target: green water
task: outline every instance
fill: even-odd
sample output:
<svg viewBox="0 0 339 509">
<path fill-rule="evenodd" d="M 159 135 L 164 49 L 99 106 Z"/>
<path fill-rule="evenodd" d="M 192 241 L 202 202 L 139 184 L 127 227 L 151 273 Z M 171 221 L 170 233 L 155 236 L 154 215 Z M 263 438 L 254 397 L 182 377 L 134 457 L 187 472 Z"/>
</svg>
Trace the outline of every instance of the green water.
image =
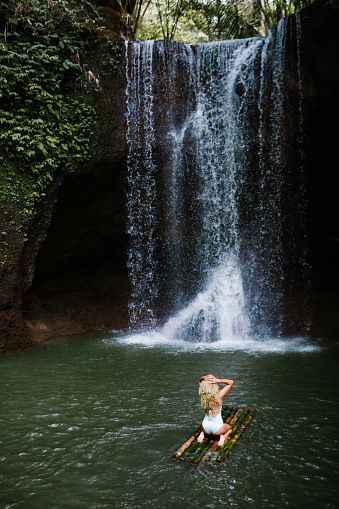
<svg viewBox="0 0 339 509">
<path fill-rule="evenodd" d="M 278 352 L 245 351 L 230 349 L 168 345 L 153 343 L 129 343 L 117 335 L 98 335 L 58 340 L 1 360 L 0 508 L 46 509 L 59 508 L 173 508 L 270 507 L 335 508 L 338 500 L 337 373 L 338 351 L 335 347 Z M 236 406 L 247 405 L 258 408 L 257 415 L 223 464 L 210 468 L 193 466 L 170 459 L 173 452 L 187 439 L 203 417 L 197 391 L 199 376 L 210 372 L 236 381 L 225 402 Z"/>
</svg>

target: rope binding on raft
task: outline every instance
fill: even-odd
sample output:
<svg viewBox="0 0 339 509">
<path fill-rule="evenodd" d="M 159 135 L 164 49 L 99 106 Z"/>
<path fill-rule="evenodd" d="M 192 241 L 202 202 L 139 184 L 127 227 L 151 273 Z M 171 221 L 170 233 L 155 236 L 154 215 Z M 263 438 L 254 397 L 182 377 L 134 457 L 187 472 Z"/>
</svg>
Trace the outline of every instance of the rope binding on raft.
<svg viewBox="0 0 339 509">
<path fill-rule="evenodd" d="M 219 437 L 212 435 L 206 435 L 202 442 L 198 443 L 197 438 L 202 430 L 201 426 L 197 429 L 187 441 L 173 454 L 172 458 L 194 464 L 209 466 L 224 462 L 227 456 L 244 431 L 256 414 L 256 409 L 244 408 L 237 409 L 230 406 L 223 406 L 222 411 L 223 421 L 230 425 L 233 430 L 231 434 L 222 446 L 218 447 Z"/>
</svg>

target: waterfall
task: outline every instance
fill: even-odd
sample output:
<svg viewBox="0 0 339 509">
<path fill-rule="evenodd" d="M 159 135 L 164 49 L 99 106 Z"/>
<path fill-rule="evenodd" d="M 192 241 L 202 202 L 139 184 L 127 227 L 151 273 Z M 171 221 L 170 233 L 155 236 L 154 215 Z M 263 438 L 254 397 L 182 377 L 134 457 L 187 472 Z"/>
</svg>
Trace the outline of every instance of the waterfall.
<svg viewBox="0 0 339 509">
<path fill-rule="evenodd" d="M 142 45 L 135 45 L 131 47 L 133 65 L 129 70 L 127 92 L 127 138 L 129 145 L 127 164 L 128 171 L 127 175 L 128 187 L 127 196 L 128 218 L 128 233 L 130 237 L 130 244 L 128 262 L 129 275 L 131 280 L 132 289 L 129 307 L 131 323 L 136 323 L 143 318 L 152 323 L 154 318 L 154 303 L 157 293 L 157 263 L 155 253 L 155 234 L 156 212 L 154 203 L 156 190 L 155 179 L 156 168 L 153 159 L 152 147 L 154 142 L 153 104 L 153 70 L 152 66 L 153 46 L 153 41 L 148 41 Z"/>
<path fill-rule="evenodd" d="M 288 92 L 286 70 L 286 49 L 290 20 L 284 19 L 274 26 L 268 37 L 210 43 L 191 46 L 170 41 L 126 43 L 127 117 L 129 152 L 127 163 L 127 187 L 128 231 L 130 238 L 128 265 L 132 289 L 129 306 L 131 327 L 156 323 L 158 316 L 167 317 L 163 330 L 168 337 L 207 342 L 228 338 L 270 335 L 283 332 L 286 304 L 286 249 L 285 218 L 287 206 L 285 196 L 295 161 L 286 148 L 289 142 L 286 127 L 294 134 L 302 127 L 302 98 Z M 295 237 L 300 230 L 300 223 L 306 219 L 304 209 L 300 204 L 306 200 L 301 196 L 299 203 L 300 212 L 297 227 L 287 223 Z M 296 88 L 301 89 L 300 45 L 290 50 L 297 55 Z M 293 125 L 286 112 L 296 100 L 300 117 Z M 295 31 L 301 31 L 297 21 Z"/>
</svg>

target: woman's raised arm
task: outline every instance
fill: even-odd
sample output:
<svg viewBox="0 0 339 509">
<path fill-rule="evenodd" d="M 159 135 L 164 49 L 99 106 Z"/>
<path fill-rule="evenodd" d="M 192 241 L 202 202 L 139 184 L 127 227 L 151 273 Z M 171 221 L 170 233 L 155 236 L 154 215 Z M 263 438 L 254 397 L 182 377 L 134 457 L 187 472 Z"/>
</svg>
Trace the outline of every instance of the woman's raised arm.
<svg viewBox="0 0 339 509">
<path fill-rule="evenodd" d="M 224 379 L 220 379 L 219 382 L 220 383 L 224 383 L 225 385 L 219 392 L 219 396 L 221 399 L 229 392 L 233 385 L 233 380 Z"/>
<path fill-rule="evenodd" d="M 219 396 L 221 399 L 229 392 L 233 385 L 233 380 L 225 379 L 219 379 L 212 377 L 206 377 L 206 379 L 209 383 L 216 384 L 225 384 L 225 388 L 224 386 L 219 392 Z"/>
</svg>

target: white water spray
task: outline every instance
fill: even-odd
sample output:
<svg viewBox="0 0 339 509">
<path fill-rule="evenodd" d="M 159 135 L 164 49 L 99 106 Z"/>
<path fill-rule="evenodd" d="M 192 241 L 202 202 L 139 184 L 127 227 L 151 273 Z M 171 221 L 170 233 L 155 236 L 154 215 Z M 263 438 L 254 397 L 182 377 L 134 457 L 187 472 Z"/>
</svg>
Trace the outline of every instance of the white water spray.
<svg viewBox="0 0 339 509">
<path fill-rule="evenodd" d="M 130 237 L 129 266 L 132 289 L 129 307 L 132 327 L 155 323 L 157 310 L 162 308 L 171 314 L 161 333 L 172 340 L 187 340 L 199 342 L 247 340 L 253 332 L 267 337 L 272 327 L 278 330 L 283 319 L 282 297 L 284 285 L 284 270 L 282 256 L 282 193 L 284 164 L 280 140 L 283 134 L 285 46 L 287 21 L 283 19 L 266 39 L 259 38 L 203 44 L 192 47 L 168 42 L 126 43 L 127 115 L 129 151 L 127 199 Z M 257 173 L 253 176 L 249 153 L 257 151 Z M 167 127 L 167 134 L 157 131 L 160 116 Z M 166 108 L 161 103 L 154 109 L 162 86 Z M 185 87 L 186 94 L 178 99 L 180 87 Z M 246 219 L 247 200 L 250 220 Z M 256 185 L 251 190 L 251 178 Z"/>
</svg>

